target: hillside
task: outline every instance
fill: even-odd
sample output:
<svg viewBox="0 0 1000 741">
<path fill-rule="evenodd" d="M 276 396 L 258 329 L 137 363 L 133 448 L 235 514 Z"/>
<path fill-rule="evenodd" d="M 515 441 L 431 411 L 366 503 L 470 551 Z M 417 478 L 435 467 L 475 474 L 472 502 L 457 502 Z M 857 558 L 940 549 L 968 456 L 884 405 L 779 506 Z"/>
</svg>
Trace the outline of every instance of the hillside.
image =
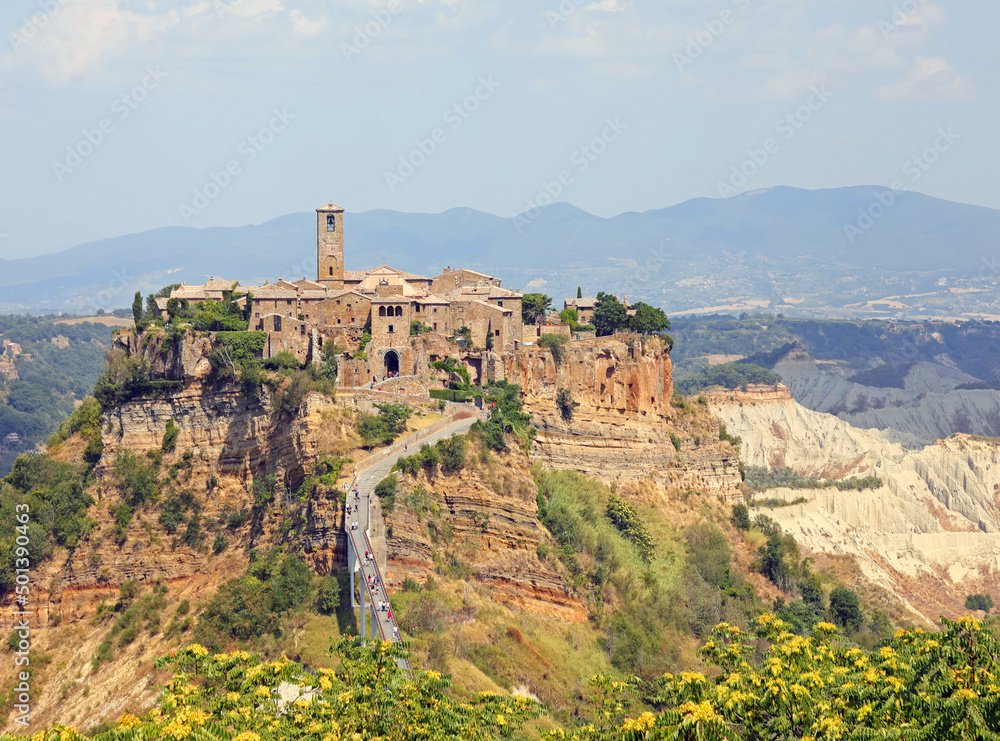
<svg viewBox="0 0 1000 741">
<path fill-rule="evenodd" d="M 69 322 L 53 316 L 38 317 L 0 316 L 0 476 L 6 475 L 18 454 L 35 448 L 49 437 L 91 391 L 104 362 L 104 352 L 111 346 L 111 332 L 109 326 L 96 322 Z"/>
<path fill-rule="evenodd" d="M 812 553 L 851 559 L 866 579 L 892 593 L 929 622 L 963 614 L 966 594 L 995 593 L 1000 567 L 1000 447 L 998 440 L 959 434 L 923 447 L 906 434 L 853 427 L 843 419 L 804 408 L 787 393 L 751 391 L 747 392 L 720 392 L 712 397 L 712 408 L 731 431 L 743 437 L 744 464 L 774 468 L 786 466 L 815 478 L 876 475 L 883 485 L 862 491 L 833 489 L 771 489 L 757 496 L 790 502 L 766 511 Z"/>
<path fill-rule="evenodd" d="M 211 337 L 190 338 L 177 346 L 164 346 L 162 334 L 135 341 L 158 379 L 176 379 L 127 396 L 112 394 L 104 377 L 101 397 L 120 400 L 102 411 L 92 399 L 76 414 L 48 455 L 22 458 L 2 489 L 4 512 L 28 497 L 41 529 L 32 531 L 32 587 L 33 725 L 67 722 L 85 728 L 151 706 L 160 674 L 151 659 L 196 639 L 214 646 L 243 646 L 300 659 L 312 666 L 330 666 L 329 639 L 357 630 L 357 615 L 346 605 L 343 485 L 371 453 L 359 432 L 362 421 L 383 416 L 375 405 L 396 395 L 342 390 L 335 398 L 302 388 L 289 400 L 300 370 L 267 374 L 258 399 L 210 372 Z M 540 418 L 555 412 L 553 381 L 578 388 L 580 420 L 586 420 L 586 440 L 612 448 L 623 443 L 610 420 L 650 418 L 641 440 L 624 440 L 663 460 L 669 479 L 617 463 L 598 447 L 576 458 L 608 483 L 553 471 L 535 459 L 551 442 L 526 450 L 514 434 L 502 440 L 473 435 L 435 448 L 441 457 L 400 476 L 393 506 L 385 499 L 387 579 L 397 616 L 422 665 L 450 670 L 472 689 L 517 690 L 544 697 L 561 720 L 595 711 L 577 692 L 578 679 L 594 673 L 697 667 L 696 638 L 723 615 L 746 624 L 757 611 L 755 590 L 772 597 L 774 587 L 749 569 L 753 546 L 728 524 L 730 509 L 720 499 L 732 496 L 740 479 L 730 443 L 719 440 L 718 424 L 701 405 L 677 405 L 620 394 L 621 412 L 583 391 L 582 361 L 594 348 L 583 348 L 557 368 L 536 350 L 525 351 L 525 398 Z M 611 344 L 604 350 L 623 377 L 664 379 L 661 354 Z M 638 511 L 655 542 L 649 561 L 635 550 L 634 529 L 615 527 L 604 513 L 616 496 L 620 512 Z M 700 522 L 712 536 L 712 568 L 699 577 L 701 560 L 689 530 Z M 411 403 L 408 430 L 424 428 L 441 418 L 438 402 Z M 332 576 L 340 606 L 327 616 L 315 607 L 322 576 Z M 4 663 L 3 688 L 13 687 L 13 662 Z M 3 606 L 10 609 L 14 597 L 5 571 Z M 246 611 L 249 629 L 227 622 Z M 12 629 L 7 608 L 0 630 Z M 636 620 L 646 627 L 621 633 Z M 134 342 L 125 332 L 118 345 Z"/>
<path fill-rule="evenodd" d="M 346 215 L 353 254 L 371 255 L 369 261 L 347 265 L 353 269 L 371 267 L 382 261 L 419 273 L 459 264 L 490 274 L 502 274 L 511 288 L 543 290 L 559 300 L 582 286 L 587 296 L 611 285 L 616 293 L 662 306 L 668 313 L 771 310 L 799 316 L 992 316 L 1000 312 L 995 275 L 982 273 L 978 255 L 989 254 L 1000 228 L 1000 211 L 942 201 L 915 193 L 900 193 L 893 207 L 860 237 L 848 238 L 845 231 L 872 202 L 876 186 L 814 191 L 779 187 L 718 200 L 697 199 L 659 210 L 600 218 L 561 202 L 511 219 L 460 208 L 437 214 L 414 214 L 380 210 Z M 249 285 L 274 276 L 294 279 L 315 274 L 314 214 L 287 215 L 256 226 L 202 229 L 171 227 L 81 245 L 61 253 L 20 260 L 0 260 L 0 310 L 89 311 L 125 306 L 136 289 L 145 292 L 169 282 L 202 283 L 209 275 L 230 277 Z"/>
</svg>

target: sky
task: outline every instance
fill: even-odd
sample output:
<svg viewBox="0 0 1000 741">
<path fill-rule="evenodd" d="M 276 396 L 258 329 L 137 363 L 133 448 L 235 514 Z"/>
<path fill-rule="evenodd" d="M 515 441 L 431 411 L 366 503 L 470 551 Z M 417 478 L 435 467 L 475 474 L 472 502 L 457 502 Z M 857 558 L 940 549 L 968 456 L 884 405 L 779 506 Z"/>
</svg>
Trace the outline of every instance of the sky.
<svg viewBox="0 0 1000 741">
<path fill-rule="evenodd" d="M 1000 181 L 991 172 L 1000 155 L 997 130 L 1000 3 L 921 0 L 557 0 L 519 3 L 471 0 L 5 0 L 0 10 L 0 169 L 0 258 L 11 259 L 60 250 L 89 241 L 167 226 L 241 226 L 333 202 L 353 212 L 379 208 L 432 213 L 463 206 L 509 217 L 556 199 L 601 216 L 663 208 L 697 197 L 717 198 L 780 184 L 811 189 L 904 182 L 907 188 L 950 200 L 1000 209 Z"/>
</svg>

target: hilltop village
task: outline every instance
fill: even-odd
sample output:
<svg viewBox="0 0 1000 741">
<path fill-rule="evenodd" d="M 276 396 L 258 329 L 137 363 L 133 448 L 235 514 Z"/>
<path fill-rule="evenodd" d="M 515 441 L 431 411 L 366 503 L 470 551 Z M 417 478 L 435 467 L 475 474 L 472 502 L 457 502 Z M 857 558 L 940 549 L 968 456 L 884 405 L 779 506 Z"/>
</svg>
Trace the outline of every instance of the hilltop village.
<svg viewBox="0 0 1000 741">
<path fill-rule="evenodd" d="M 330 203 L 317 209 L 317 279 L 283 280 L 260 286 L 242 286 L 235 280 L 212 279 L 200 286 L 181 285 L 156 303 L 165 319 L 170 301 L 182 301 L 190 305 L 242 294 L 238 301 L 244 309 L 249 301 L 249 328 L 268 334 L 262 357 L 269 358 L 286 351 L 304 363 L 318 359 L 323 343 L 333 342 L 354 356 L 341 359 L 338 382 L 342 386 L 362 386 L 391 379 L 411 391 L 426 391 L 428 364 L 466 350 L 463 360 L 477 384 L 495 377 L 489 371 L 490 353 L 508 353 L 548 333 L 581 340 L 595 336 L 593 332 L 574 331 L 553 312 L 539 321 L 525 324 L 522 293 L 502 287 L 501 279 L 468 269 L 446 269 L 432 278 L 408 273 L 384 264 L 367 271 L 344 270 L 344 210 Z M 566 299 L 564 308 L 576 308 L 582 321 L 589 321 L 596 299 Z"/>
</svg>

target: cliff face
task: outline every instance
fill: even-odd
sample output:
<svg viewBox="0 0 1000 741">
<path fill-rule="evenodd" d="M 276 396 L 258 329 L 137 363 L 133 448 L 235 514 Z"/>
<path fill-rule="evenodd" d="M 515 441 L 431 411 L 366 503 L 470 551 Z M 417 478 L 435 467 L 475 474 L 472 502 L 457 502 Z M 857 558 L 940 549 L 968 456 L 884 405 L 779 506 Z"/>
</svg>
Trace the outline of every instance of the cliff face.
<svg viewBox="0 0 1000 741">
<path fill-rule="evenodd" d="M 885 483 L 880 489 L 859 491 L 770 489 L 765 496 L 793 501 L 804 496 L 807 502 L 764 511 L 812 552 L 853 556 L 867 578 L 901 598 L 928 621 L 964 614 L 965 595 L 982 592 L 995 595 L 1000 563 L 1000 445 L 994 440 L 960 434 L 916 450 L 905 448 L 894 435 L 879 430 L 859 429 L 836 417 L 808 410 L 791 400 L 735 401 L 715 398 L 712 405 L 731 431 L 742 436 L 744 462 L 771 467 L 786 465 L 815 477 L 877 476 Z"/>
<path fill-rule="evenodd" d="M 693 489 L 735 500 L 739 497 L 738 453 L 728 444 L 719 441 L 719 423 L 698 404 L 683 409 L 674 405 L 672 371 L 669 351 L 658 340 L 630 341 L 604 339 L 564 345 L 563 358 L 558 363 L 550 352 L 530 348 L 504 357 L 504 370 L 508 380 L 521 386 L 525 407 L 538 431 L 533 453 L 553 467 L 575 470 L 607 480 L 653 480 L 659 487 Z M 570 419 L 565 419 L 555 400 L 558 389 L 568 389 L 575 405 Z"/>
<path fill-rule="evenodd" d="M 562 570 L 555 561 L 538 555 L 558 547 L 537 520 L 537 489 L 530 472 L 530 460 L 522 451 L 515 450 L 477 460 L 458 474 L 405 477 L 401 489 L 410 493 L 397 495 L 395 505 L 386 514 L 388 557 L 387 583 L 397 590 L 408 576 L 421 583 L 437 569 L 489 585 L 496 601 L 523 609 L 571 621 L 587 620 L 586 607 L 568 591 Z"/>
</svg>

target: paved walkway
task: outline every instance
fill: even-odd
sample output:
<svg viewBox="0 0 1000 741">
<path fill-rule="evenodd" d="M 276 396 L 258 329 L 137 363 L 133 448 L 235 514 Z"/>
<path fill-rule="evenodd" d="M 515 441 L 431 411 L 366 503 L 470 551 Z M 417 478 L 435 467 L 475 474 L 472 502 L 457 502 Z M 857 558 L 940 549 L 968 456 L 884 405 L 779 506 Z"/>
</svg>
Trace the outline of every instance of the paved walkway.
<svg viewBox="0 0 1000 741">
<path fill-rule="evenodd" d="M 399 458 L 416 453 L 423 444 L 432 445 L 445 438 L 466 433 L 478 418 L 474 416 L 456 421 L 428 437 L 419 440 L 420 431 L 414 433 L 404 440 L 414 440 L 410 445 L 412 450 L 401 450 L 356 474 L 347 493 L 347 505 L 351 507 L 351 513 L 345 516 L 345 528 L 358 559 L 359 572 L 361 581 L 360 588 L 366 591 L 367 610 L 375 606 L 377 634 L 382 640 L 396 641 L 400 640 L 397 626 L 369 536 L 370 526 L 371 500 L 375 486 L 387 476 Z M 409 668 L 408 661 L 404 668 Z"/>
</svg>

